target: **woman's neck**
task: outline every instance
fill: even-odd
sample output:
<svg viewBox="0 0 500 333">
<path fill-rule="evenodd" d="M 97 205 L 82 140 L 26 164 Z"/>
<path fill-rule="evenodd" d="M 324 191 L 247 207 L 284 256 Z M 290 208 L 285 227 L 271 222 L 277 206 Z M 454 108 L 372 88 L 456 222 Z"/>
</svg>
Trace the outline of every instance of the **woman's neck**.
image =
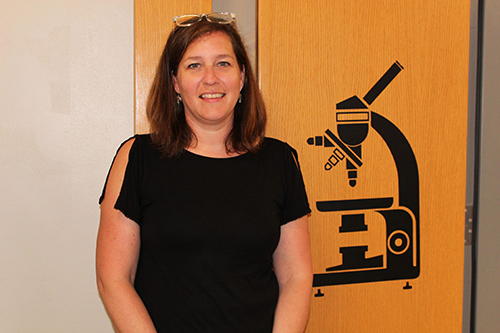
<svg viewBox="0 0 500 333">
<path fill-rule="evenodd" d="M 190 146 L 185 149 L 196 154 L 208 157 L 220 158 L 233 157 L 239 155 L 239 153 L 229 152 L 226 146 L 226 139 L 232 128 L 232 122 L 224 124 L 220 126 L 214 126 L 210 127 L 197 125 L 188 121 L 188 124 L 195 136 L 192 141 Z"/>
</svg>

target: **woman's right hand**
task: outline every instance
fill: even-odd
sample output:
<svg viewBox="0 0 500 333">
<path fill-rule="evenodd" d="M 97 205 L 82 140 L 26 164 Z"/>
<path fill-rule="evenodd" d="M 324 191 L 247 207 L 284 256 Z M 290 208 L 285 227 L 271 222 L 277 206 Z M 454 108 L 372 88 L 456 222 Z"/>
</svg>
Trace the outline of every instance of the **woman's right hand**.
<svg viewBox="0 0 500 333">
<path fill-rule="evenodd" d="M 152 321 L 142 301 L 134 288 L 134 282 L 140 250 L 140 228 L 138 224 L 125 216 L 121 211 L 115 209 L 114 205 L 119 195 L 128 161 L 129 151 L 135 139 L 131 139 L 123 145 L 117 154 L 110 171 L 103 200 L 101 204 L 101 213 L 96 252 L 96 264 L 97 282 L 99 293 L 116 332 L 156 332 Z"/>
</svg>

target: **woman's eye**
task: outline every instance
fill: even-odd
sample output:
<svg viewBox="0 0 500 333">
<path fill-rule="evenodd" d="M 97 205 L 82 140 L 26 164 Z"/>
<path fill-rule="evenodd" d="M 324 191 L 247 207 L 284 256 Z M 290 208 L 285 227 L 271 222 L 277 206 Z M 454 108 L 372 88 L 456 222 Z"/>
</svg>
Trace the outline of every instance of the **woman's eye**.
<svg viewBox="0 0 500 333">
<path fill-rule="evenodd" d="M 223 61 L 218 63 L 219 67 L 225 67 L 230 66 L 230 63 L 226 61 Z"/>
<path fill-rule="evenodd" d="M 188 65 L 188 68 L 193 69 L 199 68 L 200 66 L 200 64 L 198 63 L 195 63 Z"/>
</svg>

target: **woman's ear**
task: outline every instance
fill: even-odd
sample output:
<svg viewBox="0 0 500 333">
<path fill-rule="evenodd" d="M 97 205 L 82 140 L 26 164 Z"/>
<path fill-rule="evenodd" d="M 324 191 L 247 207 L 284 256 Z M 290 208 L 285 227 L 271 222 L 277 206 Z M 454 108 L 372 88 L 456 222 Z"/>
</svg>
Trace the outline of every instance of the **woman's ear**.
<svg viewBox="0 0 500 333">
<path fill-rule="evenodd" d="M 172 81 L 174 85 L 174 89 L 179 95 L 180 93 L 180 91 L 177 78 L 173 73 L 172 71 L 171 75 Z"/>
<path fill-rule="evenodd" d="M 240 91 L 241 91 L 244 85 L 246 73 L 244 64 L 242 67 L 242 69 L 240 73 Z"/>
</svg>

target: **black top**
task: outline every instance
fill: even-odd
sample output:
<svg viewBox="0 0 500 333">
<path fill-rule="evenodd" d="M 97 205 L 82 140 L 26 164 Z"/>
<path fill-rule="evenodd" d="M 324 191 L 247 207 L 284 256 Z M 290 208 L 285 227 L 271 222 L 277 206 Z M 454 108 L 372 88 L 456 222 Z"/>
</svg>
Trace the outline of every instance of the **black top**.
<svg viewBox="0 0 500 333">
<path fill-rule="evenodd" d="M 160 152 L 153 146 L 149 135 L 136 135 L 131 149 L 122 188 L 115 207 L 141 226 L 141 248 L 135 283 L 135 287 L 149 312 L 158 332 L 271 332 L 278 295 L 278 285 L 273 269 L 272 256 L 280 239 L 280 226 L 308 214 L 310 210 L 295 151 L 288 144 L 266 137 L 262 150 L 257 154 L 248 153 L 232 158 L 208 158 L 185 151 L 176 159 L 162 158 Z"/>
</svg>

